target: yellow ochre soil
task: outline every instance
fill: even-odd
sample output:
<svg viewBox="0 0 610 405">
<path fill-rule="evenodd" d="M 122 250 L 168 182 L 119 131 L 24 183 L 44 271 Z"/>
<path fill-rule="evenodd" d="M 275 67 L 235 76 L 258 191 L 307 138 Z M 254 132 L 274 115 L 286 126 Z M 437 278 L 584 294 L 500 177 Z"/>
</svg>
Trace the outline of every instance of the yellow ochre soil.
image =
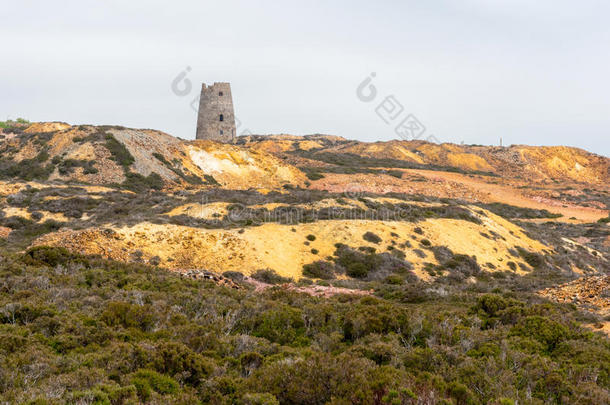
<svg viewBox="0 0 610 405">
<path fill-rule="evenodd" d="M 142 251 L 142 259 L 146 261 L 155 256 L 159 256 L 162 266 L 175 269 L 200 268 L 218 272 L 231 270 L 249 274 L 259 269 L 271 269 L 283 276 L 300 278 L 303 265 L 332 256 L 337 242 L 354 247 L 367 246 L 376 248 L 378 252 L 386 251 L 392 240 L 398 245 L 406 241 L 412 243 L 412 248 L 404 248 L 406 260 L 414 264 L 414 273 L 422 279 L 429 279 L 428 274 L 422 270 L 425 262 L 436 263 L 433 253 L 420 245 L 420 240 L 428 239 L 433 246 L 446 246 L 457 254 L 475 255 L 483 269 L 493 271 L 491 267 L 485 267 L 489 262 L 498 270 L 508 270 L 507 261 L 522 263 L 521 259 L 513 256 L 507 249 L 519 246 L 537 253 L 548 247 L 527 237 L 517 226 L 489 212 L 484 215 L 474 213 L 484 222 L 480 225 L 468 221 L 452 219 L 431 219 L 415 223 L 391 221 L 347 220 L 332 220 L 294 225 L 271 223 L 239 229 L 201 229 L 175 225 L 163 225 L 144 223 L 131 227 L 123 227 L 110 229 L 63 230 L 40 237 L 33 245 L 55 245 L 86 254 L 98 254 L 112 259 L 126 261 L 132 260 L 136 251 Z M 376 234 L 383 240 L 379 245 L 365 241 L 362 236 L 368 231 Z M 481 234 L 492 230 L 505 239 L 492 240 Z M 426 258 L 419 258 L 414 249 L 420 249 L 426 254 Z M 313 235 L 317 238 L 306 245 L 307 235 Z M 423 236 L 413 232 L 416 227 L 422 228 Z M 311 249 L 318 249 L 318 254 L 311 253 Z"/>
</svg>

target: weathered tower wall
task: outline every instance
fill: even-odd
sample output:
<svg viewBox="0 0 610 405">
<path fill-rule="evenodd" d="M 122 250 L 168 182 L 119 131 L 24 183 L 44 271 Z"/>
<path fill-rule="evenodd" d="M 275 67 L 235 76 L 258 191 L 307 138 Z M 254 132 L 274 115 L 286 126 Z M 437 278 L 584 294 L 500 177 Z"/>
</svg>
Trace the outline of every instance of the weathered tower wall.
<svg viewBox="0 0 610 405">
<path fill-rule="evenodd" d="M 228 143 L 234 142 L 236 138 L 236 131 L 234 111 L 230 83 L 215 83 L 210 86 L 202 85 L 198 115 L 196 139 L 205 139 Z"/>
</svg>

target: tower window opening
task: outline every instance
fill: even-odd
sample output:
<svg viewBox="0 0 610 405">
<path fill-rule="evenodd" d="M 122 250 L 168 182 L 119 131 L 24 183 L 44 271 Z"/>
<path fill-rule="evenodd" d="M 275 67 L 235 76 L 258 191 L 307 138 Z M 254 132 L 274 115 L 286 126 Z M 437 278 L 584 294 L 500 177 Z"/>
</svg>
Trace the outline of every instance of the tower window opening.
<svg viewBox="0 0 610 405">
<path fill-rule="evenodd" d="M 220 130 L 220 135 L 223 135 L 224 133 L 224 131 L 222 130 Z"/>
<path fill-rule="evenodd" d="M 223 92 L 221 90 L 218 94 L 219 96 L 223 96 Z"/>
<path fill-rule="evenodd" d="M 219 121 L 222 121 L 220 122 L 224 121 L 224 115 L 222 114 L 220 114 L 219 119 Z"/>
</svg>

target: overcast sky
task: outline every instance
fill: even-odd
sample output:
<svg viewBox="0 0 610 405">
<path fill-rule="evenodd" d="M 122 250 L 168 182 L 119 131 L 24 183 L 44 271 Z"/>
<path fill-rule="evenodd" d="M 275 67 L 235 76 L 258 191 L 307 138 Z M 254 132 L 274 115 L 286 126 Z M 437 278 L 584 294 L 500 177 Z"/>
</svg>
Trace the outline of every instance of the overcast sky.
<svg viewBox="0 0 610 405">
<path fill-rule="evenodd" d="M 3 0 L 0 9 L 0 119 L 24 117 L 33 121 L 59 120 L 74 124 L 109 124 L 158 129 L 189 140 L 195 137 L 196 113 L 191 106 L 203 82 L 231 82 L 236 116 L 242 121 L 237 133 L 327 133 L 367 141 L 396 139 L 395 125 L 411 113 L 427 128 L 423 138 L 433 135 L 442 142 L 498 144 L 501 136 L 505 144 L 573 145 L 610 157 L 610 2 L 587 0 L 550 0 L 292 1 L 224 1 L 138 1 L 134 0 L 16 1 Z M 386 123 L 375 111 L 388 95 L 403 106 L 401 115 Z M 371 83 L 378 93 L 369 103 L 357 97 L 357 87 L 374 71 Z"/>
</svg>

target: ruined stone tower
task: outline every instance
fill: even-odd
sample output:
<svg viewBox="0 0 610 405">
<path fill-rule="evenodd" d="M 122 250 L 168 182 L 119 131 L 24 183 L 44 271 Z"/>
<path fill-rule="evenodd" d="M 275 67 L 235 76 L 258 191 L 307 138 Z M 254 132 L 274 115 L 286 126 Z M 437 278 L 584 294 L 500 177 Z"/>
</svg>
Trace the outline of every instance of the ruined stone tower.
<svg viewBox="0 0 610 405">
<path fill-rule="evenodd" d="M 234 142 L 236 137 L 236 131 L 234 111 L 230 83 L 215 83 L 210 86 L 202 85 L 198 115 L 196 139 L 205 139 L 228 143 Z"/>
</svg>

